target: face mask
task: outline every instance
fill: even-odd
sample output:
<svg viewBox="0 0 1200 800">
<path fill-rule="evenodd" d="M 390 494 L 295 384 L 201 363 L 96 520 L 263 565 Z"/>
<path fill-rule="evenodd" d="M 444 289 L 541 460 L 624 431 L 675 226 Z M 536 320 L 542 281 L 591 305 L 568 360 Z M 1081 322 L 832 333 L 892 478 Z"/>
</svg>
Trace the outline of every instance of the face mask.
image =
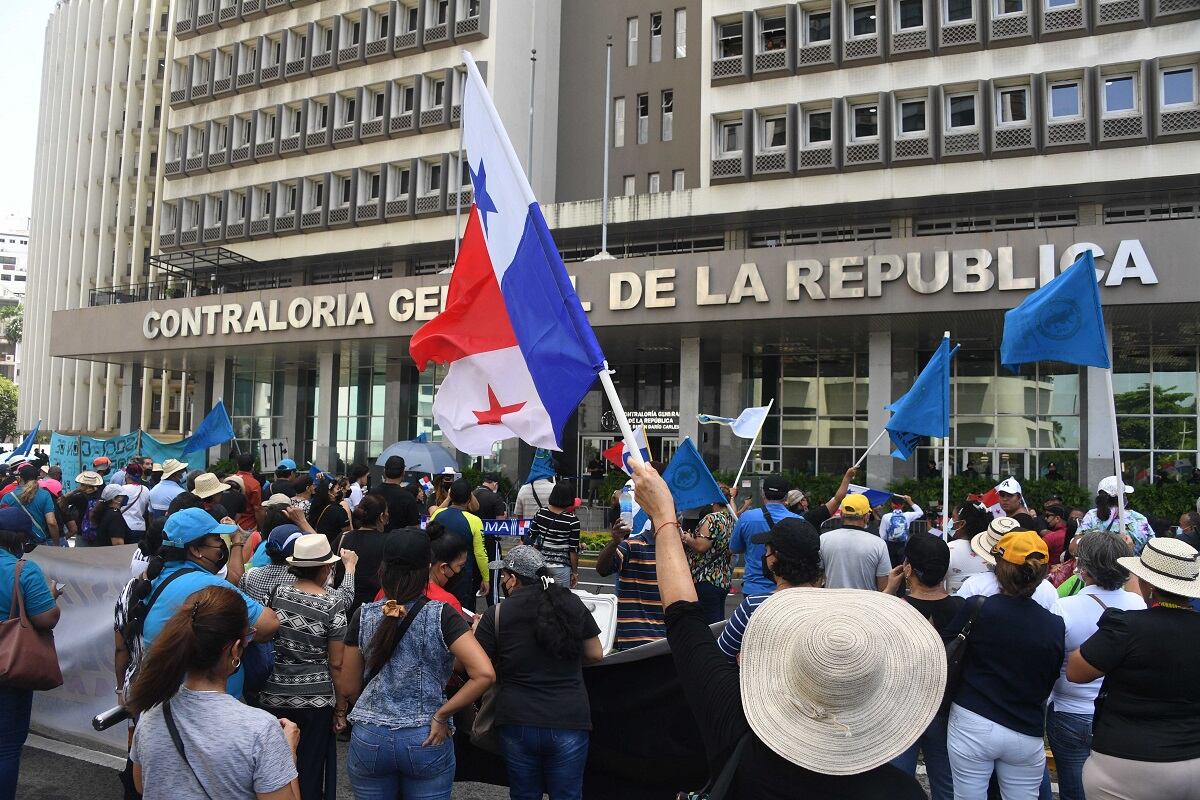
<svg viewBox="0 0 1200 800">
<path fill-rule="evenodd" d="M 228 563 L 230 552 L 227 544 L 222 540 L 220 547 L 220 553 L 217 559 L 211 562 L 213 566 L 212 570 L 213 574 L 219 573 Z M 203 558 L 207 561 L 209 558 L 206 554 Z"/>
<path fill-rule="evenodd" d="M 776 577 L 768 563 L 768 556 L 764 555 L 762 559 L 761 567 L 764 578 L 773 582 Z"/>
<path fill-rule="evenodd" d="M 447 579 L 443 588 L 450 590 L 459 583 L 462 577 L 463 569 L 456 572 L 451 572 L 450 576 Z"/>
</svg>

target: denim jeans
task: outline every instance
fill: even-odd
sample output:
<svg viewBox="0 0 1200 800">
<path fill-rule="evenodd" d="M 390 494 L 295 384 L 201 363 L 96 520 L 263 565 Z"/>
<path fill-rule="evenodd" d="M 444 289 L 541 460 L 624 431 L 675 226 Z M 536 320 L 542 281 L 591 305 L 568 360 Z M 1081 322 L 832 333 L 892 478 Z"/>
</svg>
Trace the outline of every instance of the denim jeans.
<svg viewBox="0 0 1200 800">
<path fill-rule="evenodd" d="M 348 772 L 356 800 L 395 800 L 398 796 L 408 800 L 449 800 L 452 790 L 456 764 L 453 740 L 449 738 L 439 745 L 426 747 L 421 745 L 431 731 L 428 726 L 414 728 L 392 729 L 365 723 L 354 723 L 348 757 Z"/>
<path fill-rule="evenodd" d="M 705 616 L 706 624 L 711 624 L 722 621 L 726 618 L 725 607 L 726 600 L 730 589 L 717 587 L 714 583 L 704 582 L 694 584 L 698 599 Z"/>
<path fill-rule="evenodd" d="M 22 748 L 29 733 L 33 692 L 29 690 L 0 687 L 0 798 L 15 798 Z"/>
<path fill-rule="evenodd" d="M 1084 800 L 1083 775 L 1084 765 L 1091 753 L 1093 715 L 1077 714 L 1056 711 L 1051 704 L 1047 727 L 1048 740 L 1056 762 L 1061 800 Z"/>
<path fill-rule="evenodd" d="M 917 741 L 906 751 L 891 761 L 891 765 L 915 777 L 916 771 L 918 751 L 923 753 L 931 790 L 931 800 L 954 800 L 953 782 L 947 748 L 947 734 L 948 716 L 937 715 Z"/>
<path fill-rule="evenodd" d="M 582 782 L 590 738 L 588 731 L 516 725 L 504 725 L 499 728 L 502 752 L 508 772 L 511 800 L 541 800 L 543 793 L 548 794 L 551 800 L 579 800 L 582 796 Z"/>
<path fill-rule="evenodd" d="M 953 778 L 955 800 L 983 800 L 987 797 L 989 780 L 994 768 L 1003 798 L 1007 800 L 1031 800 L 1038 797 L 1045 769 L 1043 738 L 1017 732 L 953 703 L 951 707 L 947 732 L 947 746 Z"/>
</svg>

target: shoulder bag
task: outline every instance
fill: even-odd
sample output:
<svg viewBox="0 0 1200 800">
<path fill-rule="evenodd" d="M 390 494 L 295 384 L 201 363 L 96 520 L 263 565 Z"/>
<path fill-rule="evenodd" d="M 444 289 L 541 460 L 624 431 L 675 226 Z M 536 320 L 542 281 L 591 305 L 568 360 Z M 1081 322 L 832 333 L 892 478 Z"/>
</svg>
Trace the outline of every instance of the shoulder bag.
<svg viewBox="0 0 1200 800">
<path fill-rule="evenodd" d="M 33 690 L 51 690 L 64 684 L 51 630 L 38 630 L 33 626 L 26 612 L 20 577 L 25 560 L 17 560 L 14 571 L 13 596 L 8 620 L 0 623 L 0 687 Z"/>
<path fill-rule="evenodd" d="M 163 702 L 163 716 L 171 739 L 176 750 L 190 771 L 204 795 L 208 800 L 212 799 L 187 757 L 180 734 L 175 723 L 169 700 Z"/>
<path fill-rule="evenodd" d="M 737 769 L 742 759 L 745 749 L 753 734 L 749 729 L 738 741 L 733 752 L 716 778 L 712 780 L 702 789 L 698 792 L 681 792 L 677 794 L 676 800 L 723 800 L 728 794 Z"/>
<path fill-rule="evenodd" d="M 396 641 L 398 646 L 413 623 L 425 606 L 429 601 L 428 597 L 422 594 L 409 607 L 399 625 Z M 382 667 L 368 675 L 363 684 L 363 689 L 382 671 Z"/>
<path fill-rule="evenodd" d="M 497 678 L 495 683 L 487 689 L 480 700 L 479 707 L 475 715 L 470 735 L 471 743 L 477 747 L 495 754 L 502 753 L 498 727 L 494 721 L 500 688 L 500 627 L 499 623 L 501 603 L 495 605 L 494 628 L 497 656 L 495 668 Z"/>
<path fill-rule="evenodd" d="M 971 610 L 967 621 L 957 635 L 946 644 L 947 670 L 947 681 L 942 703 L 938 714 L 947 714 L 950 706 L 961 687 L 962 673 L 966 658 L 970 632 L 983 605 L 987 598 L 983 596 L 977 596 L 970 599 Z"/>
<path fill-rule="evenodd" d="M 21 500 L 17 490 L 13 490 L 10 494 L 19 507 L 23 510 L 30 519 L 37 534 L 34 534 L 37 543 L 45 542 L 49 538 L 44 526 L 44 521 L 39 522 Z"/>
</svg>

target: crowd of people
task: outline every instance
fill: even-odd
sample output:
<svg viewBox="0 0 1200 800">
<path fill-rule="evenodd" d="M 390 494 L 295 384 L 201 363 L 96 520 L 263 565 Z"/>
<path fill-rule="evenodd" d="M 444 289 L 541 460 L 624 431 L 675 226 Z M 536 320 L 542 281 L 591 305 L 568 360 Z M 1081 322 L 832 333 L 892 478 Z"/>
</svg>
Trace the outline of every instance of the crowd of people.
<svg viewBox="0 0 1200 800">
<path fill-rule="evenodd" d="M 594 558 L 599 575 L 616 575 L 615 651 L 666 639 L 714 781 L 734 797 L 921 798 L 916 769 L 923 762 L 932 799 L 1050 798 L 1049 744 L 1062 800 L 1144 797 L 1191 798 L 1200 790 L 1200 693 L 1193 678 L 1200 584 L 1195 512 L 1157 534 L 1143 515 L 1117 505 L 1133 489 L 1112 476 L 1099 483 L 1092 509 L 1071 509 L 1055 498 L 1034 510 L 1013 477 L 996 486 L 997 508 L 972 495 L 953 506 L 946 529 L 910 497 L 895 494 L 878 507 L 851 490 L 852 468 L 828 501 L 818 504 L 780 474 L 763 478 L 759 497 L 738 499 L 737 487 L 720 486 L 724 501 L 701 509 L 677 509 L 657 465 L 643 465 L 627 487 L 648 520 L 635 532 L 617 497 L 608 541 Z M 128 797 L 333 799 L 344 768 L 357 798 L 449 797 L 456 770 L 455 732 L 502 757 L 512 798 L 581 798 L 592 720 L 582 667 L 603 659 L 602 631 L 580 597 L 581 502 L 569 484 L 535 468 L 518 493 L 512 514 L 529 521 L 521 544 L 483 536 L 484 521 L 508 515 L 494 474 L 474 487 L 454 471 L 417 477 L 398 456 L 385 460 L 378 482 L 359 464 L 340 476 L 304 471 L 286 459 L 272 475 L 257 475 L 252 457 L 242 455 L 229 475 L 134 459 L 114 472 L 108 459 L 97 457 L 64 494 L 57 466 L 19 464 L 0 488 L 0 615 L 19 591 L 33 626 L 49 630 L 58 621 L 57 586 L 19 556 L 37 545 L 91 547 L 136 544 L 130 579 L 116 600 L 113 626 L 117 701 L 132 713 L 126 780 Z M 0 685 L 0 798 L 15 791 L 20 750 L 29 728 L 31 692 Z M 345 764 L 339 764 L 337 738 L 350 742 Z M 742 596 L 727 621 L 727 600 L 734 589 Z"/>
</svg>

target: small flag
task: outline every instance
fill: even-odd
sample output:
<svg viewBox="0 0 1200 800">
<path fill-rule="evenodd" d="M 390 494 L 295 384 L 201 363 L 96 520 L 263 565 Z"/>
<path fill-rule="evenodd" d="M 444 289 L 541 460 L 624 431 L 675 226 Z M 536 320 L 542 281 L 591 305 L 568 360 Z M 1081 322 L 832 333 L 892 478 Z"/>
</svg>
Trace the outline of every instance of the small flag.
<svg viewBox="0 0 1200 800">
<path fill-rule="evenodd" d="M 893 457 L 906 461 L 922 437 L 945 437 L 949 435 L 950 415 L 950 363 L 959 346 L 950 349 L 949 337 L 944 337 L 941 344 L 919 375 L 908 392 L 886 408 L 892 411 L 891 418 L 885 426 L 894 446 Z"/>
<path fill-rule="evenodd" d="M 861 494 L 865 496 L 872 508 L 878 507 L 890 500 L 892 493 L 887 491 L 875 489 L 866 486 L 853 484 L 848 484 L 848 493 L 855 494 Z"/>
<path fill-rule="evenodd" d="M 689 438 L 685 438 L 678 446 L 662 476 L 671 492 L 677 508 L 681 510 L 693 509 L 712 504 L 725 504 L 727 500 L 699 452 Z M 641 530 L 649 519 L 647 513 L 639 509 L 634 518 L 632 530 L 636 532 Z"/>
<path fill-rule="evenodd" d="M 35 426 L 23 440 L 14 450 L 10 456 L 10 460 L 14 456 L 28 456 L 32 451 L 35 439 L 39 432 L 42 421 L 40 418 Z"/>
<path fill-rule="evenodd" d="M 234 438 L 234 430 L 223 400 L 218 400 L 212 409 L 205 417 L 192 435 L 183 440 L 183 455 L 192 452 L 223 444 Z"/>
<path fill-rule="evenodd" d="M 979 502 L 995 517 L 1005 516 L 1005 512 L 1001 506 L 999 496 L 996 488 L 992 488 L 979 498 Z"/>
<path fill-rule="evenodd" d="M 421 487 L 427 496 L 432 496 L 434 492 L 434 485 L 428 476 L 421 476 L 418 482 Z"/>
<path fill-rule="evenodd" d="M 308 473 L 310 478 L 314 481 L 317 481 L 322 472 L 321 468 L 315 464 L 311 464 Z"/>
<path fill-rule="evenodd" d="M 617 442 L 602 453 L 607 461 L 623 471 L 628 475 L 632 475 L 632 469 L 629 462 L 631 451 L 626 442 L 622 440 Z M 648 463 L 652 460 L 648 446 L 644 427 L 639 426 L 633 433 L 638 446 L 643 462 Z"/>
<path fill-rule="evenodd" d="M 1106 334 L 1092 251 L 1087 250 L 1063 273 L 1030 295 L 1017 307 L 1006 312 L 1001 347 L 1001 363 L 1015 374 L 1021 364 L 1042 361 L 1057 361 L 1076 365 L 1111 368 Z"/>
<path fill-rule="evenodd" d="M 703 414 L 697 414 L 697 420 L 702 424 L 717 424 L 729 426 L 736 436 L 747 439 L 755 439 L 768 415 L 771 405 L 746 408 L 736 418 L 732 418 Z"/>
</svg>

